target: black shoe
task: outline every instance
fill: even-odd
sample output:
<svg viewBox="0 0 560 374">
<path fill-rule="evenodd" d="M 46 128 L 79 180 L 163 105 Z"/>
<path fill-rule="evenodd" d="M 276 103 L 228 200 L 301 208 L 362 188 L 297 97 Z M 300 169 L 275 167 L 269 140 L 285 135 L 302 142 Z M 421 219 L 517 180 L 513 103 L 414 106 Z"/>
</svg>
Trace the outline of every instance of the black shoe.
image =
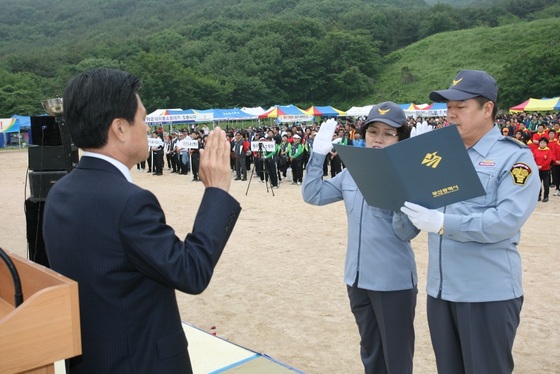
<svg viewBox="0 0 560 374">
<path fill-rule="evenodd" d="M 177 173 L 177 171 L 173 170 L 175 171 L 171 171 L 171 173 Z"/>
<path fill-rule="evenodd" d="M 236 177 L 234 180 L 237 180 L 235 181 L 240 180 L 242 179 L 240 177 Z"/>
<path fill-rule="evenodd" d="M 243 178 L 240 180 L 244 181 L 247 181 L 247 178 Z"/>
<path fill-rule="evenodd" d="M 548 202 L 549 200 L 549 198 L 548 197 L 544 197 L 542 200 L 542 202 Z"/>
<path fill-rule="evenodd" d="M 199 179 L 197 178 L 193 178 L 192 181 L 199 181 Z"/>
<path fill-rule="evenodd" d="M 538 200 L 540 202 L 542 200 L 540 196 L 539 195 Z"/>
</svg>

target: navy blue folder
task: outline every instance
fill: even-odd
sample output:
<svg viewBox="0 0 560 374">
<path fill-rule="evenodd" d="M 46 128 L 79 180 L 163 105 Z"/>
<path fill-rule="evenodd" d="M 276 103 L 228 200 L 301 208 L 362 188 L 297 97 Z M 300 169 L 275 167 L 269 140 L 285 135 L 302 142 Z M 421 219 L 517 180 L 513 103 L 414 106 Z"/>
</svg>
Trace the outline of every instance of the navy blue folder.
<svg viewBox="0 0 560 374">
<path fill-rule="evenodd" d="M 368 204 L 377 207 L 397 211 L 408 201 L 433 209 L 483 195 L 485 191 L 476 172 L 456 127 L 452 125 L 404 140 L 382 149 L 366 148 L 338 145 L 334 146 Z"/>
</svg>

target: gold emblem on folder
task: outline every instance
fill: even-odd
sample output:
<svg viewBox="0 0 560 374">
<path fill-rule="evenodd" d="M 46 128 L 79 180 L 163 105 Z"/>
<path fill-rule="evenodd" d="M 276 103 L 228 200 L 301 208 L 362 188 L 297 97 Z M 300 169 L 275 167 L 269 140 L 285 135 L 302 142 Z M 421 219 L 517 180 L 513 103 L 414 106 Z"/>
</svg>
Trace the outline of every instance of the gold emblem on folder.
<svg viewBox="0 0 560 374">
<path fill-rule="evenodd" d="M 442 157 L 438 155 L 437 156 L 437 151 L 435 152 L 426 154 L 422 162 L 422 165 L 425 165 L 429 167 L 436 168 L 437 168 L 442 159 Z"/>
</svg>

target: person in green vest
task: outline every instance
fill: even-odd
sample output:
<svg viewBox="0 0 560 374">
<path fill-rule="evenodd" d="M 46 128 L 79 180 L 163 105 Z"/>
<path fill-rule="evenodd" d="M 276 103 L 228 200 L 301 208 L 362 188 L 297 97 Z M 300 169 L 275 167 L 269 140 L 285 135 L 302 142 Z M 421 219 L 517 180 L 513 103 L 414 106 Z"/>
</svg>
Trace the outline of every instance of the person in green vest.
<svg viewBox="0 0 560 374">
<path fill-rule="evenodd" d="M 274 151 L 269 151 L 265 150 L 263 154 L 264 168 L 266 181 L 270 180 L 271 188 L 278 189 L 278 177 L 276 165 L 276 161 L 279 150 L 279 145 L 275 144 L 274 140 L 272 136 L 268 136 L 265 138 L 265 142 L 270 143 L 274 143 Z"/>
<path fill-rule="evenodd" d="M 291 163 L 292 173 L 292 185 L 301 185 L 303 178 L 303 159 L 304 147 L 301 143 L 301 136 L 297 134 L 293 134 L 293 143 L 288 148 L 288 156 Z"/>
</svg>

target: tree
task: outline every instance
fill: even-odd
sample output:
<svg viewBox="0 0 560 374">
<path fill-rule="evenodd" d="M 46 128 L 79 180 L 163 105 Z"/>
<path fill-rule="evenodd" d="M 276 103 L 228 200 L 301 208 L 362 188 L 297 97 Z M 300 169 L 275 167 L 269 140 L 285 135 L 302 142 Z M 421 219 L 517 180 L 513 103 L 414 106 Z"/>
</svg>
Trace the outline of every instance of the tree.
<svg viewBox="0 0 560 374">
<path fill-rule="evenodd" d="M 560 59 L 560 50 L 557 48 L 552 48 L 542 54 L 526 54 L 523 59 L 516 59 L 507 64 L 504 72 L 498 78 L 499 95 L 500 107 L 510 107 L 526 100 L 531 97 L 539 98 L 544 97 L 557 97 L 560 92 L 560 64 L 557 63 Z M 508 72 L 516 72 L 513 78 Z"/>
<path fill-rule="evenodd" d="M 42 106 L 42 101 L 49 98 L 44 96 L 41 89 L 41 79 L 31 74 L 25 73 L 11 73 L 5 70 L 0 69 L 0 117 L 10 117 L 14 114 L 27 115 L 35 115 L 44 113 Z"/>
</svg>

